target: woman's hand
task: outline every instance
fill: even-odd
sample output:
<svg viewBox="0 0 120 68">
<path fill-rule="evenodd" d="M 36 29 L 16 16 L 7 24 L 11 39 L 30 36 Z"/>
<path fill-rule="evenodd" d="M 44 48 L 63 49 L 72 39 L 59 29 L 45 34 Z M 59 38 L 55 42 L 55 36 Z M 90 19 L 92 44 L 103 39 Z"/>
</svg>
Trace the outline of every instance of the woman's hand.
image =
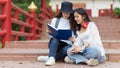
<svg viewBox="0 0 120 68">
<path fill-rule="evenodd" d="M 51 30 L 49 28 L 46 28 L 46 33 L 49 33 L 47 34 L 51 33 Z"/>
<path fill-rule="evenodd" d="M 83 48 L 76 45 L 75 47 L 74 45 L 74 50 L 71 52 L 76 53 L 83 51 Z"/>
<path fill-rule="evenodd" d="M 83 51 L 83 48 L 76 45 L 73 45 L 70 50 L 70 53 L 77 53 Z"/>
</svg>

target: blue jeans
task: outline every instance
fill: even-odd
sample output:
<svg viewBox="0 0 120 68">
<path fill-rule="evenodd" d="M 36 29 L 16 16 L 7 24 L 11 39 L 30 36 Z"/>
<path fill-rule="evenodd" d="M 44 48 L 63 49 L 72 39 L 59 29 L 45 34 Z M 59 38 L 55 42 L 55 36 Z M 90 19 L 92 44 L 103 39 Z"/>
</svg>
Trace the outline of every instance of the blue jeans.
<svg viewBox="0 0 120 68">
<path fill-rule="evenodd" d="M 71 53 L 67 52 L 68 57 L 76 61 L 74 62 L 77 64 L 81 62 L 83 62 L 91 58 L 98 59 L 99 63 L 101 63 L 105 61 L 106 57 L 101 55 L 101 52 L 99 48 L 94 46 L 90 46 L 88 47 L 85 49 L 84 49 L 82 53 L 78 53 L 70 54 Z M 68 50 L 69 52 L 69 49 Z"/>
<path fill-rule="evenodd" d="M 59 40 L 55 38 L 51 38 L 49 44 L 49 57 L 51 57 L 51 56 L 55 58 L 56 60 L 63 59 L 67 54 L 67 50 L 70 46 L 71 48 L 71 45 L 66 43 L 62 42 Z"/>
</svg>

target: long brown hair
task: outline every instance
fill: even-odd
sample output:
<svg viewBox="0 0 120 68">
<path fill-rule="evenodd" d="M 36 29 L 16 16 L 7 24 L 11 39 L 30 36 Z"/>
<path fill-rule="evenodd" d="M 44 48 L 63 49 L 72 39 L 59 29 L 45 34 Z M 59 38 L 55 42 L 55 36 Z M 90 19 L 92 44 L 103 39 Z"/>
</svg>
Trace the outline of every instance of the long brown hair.
<svg viewBox="0 0 120 68">
<path fill-rule="evenodd" d="M 78 8 L 74 10 L 73 14 L 70 19 L 71 24 L 70 22 L 71 28 L 76 36 L 76 31 L 81 29 L 81 24 L 77 24 L 77 23 L 74 18 L 74 12 L 76 12 L 82 16 L 84 17 L 84 21 L 89 23 L 90 21 L 90 20 L 87 13 L 85 9 L 81 8 Z"/>
</svg>

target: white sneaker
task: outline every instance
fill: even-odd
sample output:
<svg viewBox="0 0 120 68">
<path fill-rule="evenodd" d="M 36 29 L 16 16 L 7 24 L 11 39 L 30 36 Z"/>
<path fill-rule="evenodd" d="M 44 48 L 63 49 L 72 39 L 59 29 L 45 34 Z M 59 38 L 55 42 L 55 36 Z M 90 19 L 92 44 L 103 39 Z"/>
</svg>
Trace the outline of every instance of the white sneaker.
<svg viewBox="0 0 120 68">
<path fill-rule="evenodd" d="M 50 58 L 47 56 L 40 56 L 36 58 L 38 59 L 37 60 L 41 62 L 45 62 Z"/>
<path fill-rule="evenodd" d="M 92 66 L 97 66 L 99 63 L 97 59 L 94 59 L 92 58 L 87 61 L 87 65 Z"/>
<path fill-rule="evenodd" d="M 71 59 L 67 56 L 66 56 L 64 60 L 66 63 L 72 63 L 70 64 L 75 63 L 75 61 Z"/>
<path fill-rule="evenodd" d="M 49 57 L 49 58 L 45 64 L 46 66 L 50 66 L 55 64 L 55 60 L 54 57 Z"/>
</svg>

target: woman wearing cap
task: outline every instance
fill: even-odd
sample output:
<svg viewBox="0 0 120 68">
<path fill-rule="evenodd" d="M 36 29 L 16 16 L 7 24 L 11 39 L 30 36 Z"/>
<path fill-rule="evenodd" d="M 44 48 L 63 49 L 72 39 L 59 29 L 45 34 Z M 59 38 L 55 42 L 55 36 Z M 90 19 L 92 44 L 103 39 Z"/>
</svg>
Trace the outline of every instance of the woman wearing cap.
<svg viewBox="0 0 120 68">
<path fill-rule="evenodd" d="M 102 44 L 101 39 L 99 35 L 99 31 L 98 31 L 97 27 L 94 22 L 91 22 L 86 12 L 83 8 L 78 8 L 74 10 L 73 14 L 74 14 L 73 18 L 70 19 L 74 19 L 71 22 L 72 28 L 71 28 L 74 32 L 75 36 L 76 34 L 76 39 L 74 39 L 74 43 L 70 49 L 69 47 L 67 54 L 69 56 L 65 57 L 65 62 L 70 63 L 74 63 L 78 64 L 82 62 L 83 64 L 83 62 L 89 65 L 95 65 L 95 66 L 99 64 L 100 63 L 104 62 L 106 58 L 105 56 L 105 52 Z"/>
<path fill-rule="evenodd" d="M 48 45 L 49 47 L 49 56 L 40 56 L 36 59 L 39 61 L 46 61 L 45 65 L 49 65 L 50 66 L 56 63 L 55 62 L 55 61 L 60 59 L 64 59 L 64 58 L 67 54 L 67 49 L 72 46 L 70 45 L 72 44 L 70 40 L 60 40 L 54 37 L 51 37 L 51 38 Z M 74 5 L 70 2 L 62 2 L 60 12 L 56 17 L 52 19 L 51 24 L 53 26 L 58 29 L 70 29 L 70 18 L 71 14 L 73 11 L 72 6 Z M 48 29 L 46 31 L 49 35 L 50 30 Z M 57 23 L 57 28 L 56 26 Z"/>
</svg>

